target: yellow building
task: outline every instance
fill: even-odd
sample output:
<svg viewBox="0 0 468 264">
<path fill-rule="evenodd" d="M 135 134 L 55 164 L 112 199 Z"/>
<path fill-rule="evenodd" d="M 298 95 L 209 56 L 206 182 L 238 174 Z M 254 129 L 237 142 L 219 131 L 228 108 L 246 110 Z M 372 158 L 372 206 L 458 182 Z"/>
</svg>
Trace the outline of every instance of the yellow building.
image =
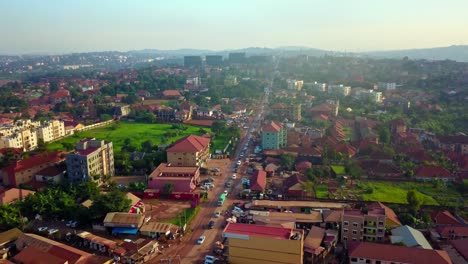
<svg viewBox="0 0 468 264">
<path fill-rule="evenodd" d="M 210 153 L 209 149 L 210 139 L 208 138 L 198 136 L 190 135 L 175 142 L 172 146 L 167 149 L 167 160 L 171 165 L 176 166 L 198 166 L 203 167 L 206 163 L 206 161 L 209 157 Z"/>
<path fill-rule="evenodd" d="M 303 263 L 303 248 L 304 234 L 303 230 L 279 227 L 266 226 L 235 223 L 229 223 L 223 231 L 223 237 L 229 241 L 225 245 L 228 249 L 228 257 L 229 263 L 238 264 L 268 264 L 272 263 L 285 264 L 299 264 Z"/>
<path fill-rule="evenodd" d="M 65 129 L 64 122 L 59 120 L 50 120 L 52 121 L 47 121 L 43 123 L 40 127 L 37 128 L 37 132 L 38 138 L 43 140 L 43 142 L 49 142 L 60 138 L 65 136 Z"/>
</svg>

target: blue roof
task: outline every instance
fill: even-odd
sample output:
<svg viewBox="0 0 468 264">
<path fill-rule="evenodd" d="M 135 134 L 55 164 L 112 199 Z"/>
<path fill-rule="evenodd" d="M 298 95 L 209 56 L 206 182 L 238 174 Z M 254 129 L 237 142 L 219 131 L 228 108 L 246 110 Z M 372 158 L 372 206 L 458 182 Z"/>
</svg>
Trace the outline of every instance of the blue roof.
<svg viewBox="0 0 468 264">
<path fill-rule="evenodd" d="M 408 247 L 417 247 L 427 249 L 432 249 L 431 245 L 429 243 L 421 232 L 407 225 L 393 229 L 391 232 L 392 232 L 392 236 L 390 236 L 391 242 L 393 243 L 397 243 L 401 242 L 403 243 Z"/>
<path fill-rule="evenodd" d="M 138 230 L 138 228 L 126 228 L 120 227 L 116 227 L 112 229 L 112 233 L 127 234 L 137 234 Z"/>
</svg>

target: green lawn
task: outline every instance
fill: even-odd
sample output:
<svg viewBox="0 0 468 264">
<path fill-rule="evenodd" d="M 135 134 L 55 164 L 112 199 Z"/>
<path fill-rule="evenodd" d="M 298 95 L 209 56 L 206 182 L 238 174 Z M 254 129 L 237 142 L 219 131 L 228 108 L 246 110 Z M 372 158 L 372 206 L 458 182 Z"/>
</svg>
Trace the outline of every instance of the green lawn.
<svg viewBox="0 0 468 264">
<path fill-rule="evenodd" d="M 198 213 L 200 209 L 200 208 L 198 205 L 197 207 L 184 209 L 185 210 L 178 215 L 178 216 L 173 219 L 168 221 L 168 222 L 181 227 L 186 223 L 188 227 L 190 223 L 194 218 L 195 218 Z"/>
<path fill-rule="evenodd" d="M 212 142 L 211 148 L 211 152 L 213 153 L 217 150 L 224 150 L 224 149 L 229 141 L 231 139 L 223 135 L 219 135 L 221 136 L 215 136 L 215 138 Z M 231 146 L 226 150 L 228 151 L 231 149 L 232 145 L 231 143 Z"/>
<path fill-rule="evenodd" d="M 180 133 L 169 138 L 166 143 L 161 141 L 167 131 L 172 131 L 176 132 L 177 130 L 172 128 L 172 124 L 152 124 L 129 122 L 121 122 L 116 128 L 112 125 L 82 132 L 76 134 L 65 138 L 56 142 L 47 145 L 47 149 L 50 151 L 57 150 L 63 150 L 65 149 L 62 143 L 68 143 L 75 144 L 80 140 L 86 138 L 93 137 L 97 139 L 101 139 L 113 142 L 113 145 L 116 150 L 120 150 L 124 144 L 124 140 L 127 138 L 131 138 L 131 144 L 137 147 L 140 147 L 141 143 L 147 140 L 152 140 L 153 145 L 166 144 L 170 144 L 179 139 L 190 134 L 201 135 L 200 128 L 202 127 L 187 125 L 183 125 L 188 129 L 184 130 L 179 130 Z M 210 128 L 202 128 L 205 132 L 210 132 Z"/>
<path fill-rule="evenodd" d="M 332 170 L 337 174 L 335 175 L 342 175 L 346 174 L 345 168 L 344 166 L 333 165 L 331 166 Z"/>
<path fill-rule="evenodd" d="M 320 184 L 315 186 L 315 192 L 316 198 L 329 198 L 328 192 L 328 188 L 327 185 L 323 184 Z"/>
<path fill-rule="evenodd" d="M 392 182 L 372 181 L 360 182 L 359 187 L 362 191 L 363 200 L 399 203 L 407 203 L 406 199 L 406 195 L 409 190 L 414 189 L 419 192 L 424 199 L 424 205 L 453 205 L 463 200 L 461 196 L 452 186 L 440 187 L 435 186 L 431 183 L 415 182 Z M 369 187 L 373 189 L 373 193 L 366 193 L 366 191 Z"/>
</svg>

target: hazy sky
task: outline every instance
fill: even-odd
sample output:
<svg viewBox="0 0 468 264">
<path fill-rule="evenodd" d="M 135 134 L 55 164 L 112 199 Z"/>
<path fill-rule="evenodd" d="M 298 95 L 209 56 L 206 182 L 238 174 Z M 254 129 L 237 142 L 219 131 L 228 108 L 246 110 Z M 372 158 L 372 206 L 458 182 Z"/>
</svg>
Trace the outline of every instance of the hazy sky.
<svg viewBox="0 0 468 264">
<path fill-rule="evenodd" d="M 193 48 L 218 50 L 251 47 L 306 46 L 316 48 L 343 51 L 359 51 L 429 47 L 468 44 L 468 0 L 297 0 L 94 0 L 0 0 L 0 53 L 64 52 L 143 49 L 147 48 L 164 49 Z"/>
</svg>

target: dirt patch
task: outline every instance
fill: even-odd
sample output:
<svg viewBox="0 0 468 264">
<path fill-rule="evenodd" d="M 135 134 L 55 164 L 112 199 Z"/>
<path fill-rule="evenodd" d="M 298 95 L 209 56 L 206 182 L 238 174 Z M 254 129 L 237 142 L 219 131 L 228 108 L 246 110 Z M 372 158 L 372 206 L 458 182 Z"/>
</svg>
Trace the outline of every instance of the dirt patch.
<svg viewBox="0 0 468 264">
<path fill-rule="evenodd" d="M 148 199 L 143 201 L 145 205 L 145 216 L 151 216 L 153 220 L 158 221 L 167 221 L 171 220 L 175 218 L 186 209 L 190 207 L 190 201 L 182 201 L 162 200 Z"/>
</svg>

